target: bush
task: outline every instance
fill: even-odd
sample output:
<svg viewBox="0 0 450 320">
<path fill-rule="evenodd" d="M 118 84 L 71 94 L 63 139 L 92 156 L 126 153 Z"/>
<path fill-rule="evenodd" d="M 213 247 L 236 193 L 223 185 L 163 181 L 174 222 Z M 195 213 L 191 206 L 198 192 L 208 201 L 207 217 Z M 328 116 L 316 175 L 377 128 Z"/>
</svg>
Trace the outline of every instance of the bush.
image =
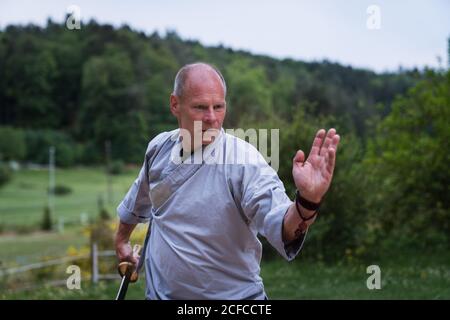
<svg viewBox="0 0 450 320">
<path fill-rule="evenodd" d="M 368 143 L 367 154 L 364 160 L 364 165 L 370 182 L 366 186 L 369 214 L 379 226 L 381 238 L 376 244 L 377 248 L 383 248 L 380 243 L 388 247 L 394 246 L 413 247 L 419 250 L 435 249 L 439 246 L 450 247 L 450 214 L 448 196 L 448 189 L 450 178 L 448 144 L 450 137 L 450 128 L 448 124 L 450 120 L 450 91 L 448 90 L 450 81 L 450 71 L 443 73 L 431 71 L 426 74 L 426 78 L 402 96 L 398 96 L 392 104 L 390 113 L 378 125 L 372 139 Z"/>
<path fill-rule="evenodd" d="M 64 185 L 56 185 L 54 191 L 55 195 L 66 195 L 71 193 L 72 191 L 73 190 L 69 187 Z"/>
<path fill-rule="evenodd" d="M 57 166 L 66 167 L 73 165 L 80 157 L 81 147 L 74 142 L 70 136 L 62 132 L 53 130 L 30 130 L 26 132 L 26 138 L 27 150 L 26 159 L 32 162 L 42 164 L 47 164 L 49 160 L 49 148 L 53 145 L 55 148 L 55 162 Z"/>
<path fill-rule="evenodd" d="M 93 141 L 89 141 L 85 143 L 81 149 L 80 160 L 82 163 L 87 165 L 98 164 L 102 163 L 104 159 L 102 152 L 103 150 L 101 146 L 97 145 Z"/>
<path fill-rule="evenodd" d="M 110 215 L 108 211 L 104 208 L 103 207 L 100 211 L 99 216 L 100 220 L 102 220 L 106 221 L 110 220 Z"/>
<path fill-rule="evenodd" d="M 123 173 L 124 169 L 125 166 L 123 161 L 119 160 L 116 160 L 112 162 L 109 170 L 111 174 L 115 175 L 119 175 L 119 174 Z"/>
<path fill-rule="evenodd" d="M 41 225 L 41 229 L 45 231 L 49 231 L 52 229 L 52 225 L 51 212 L 49 207 L 47 205 L 44 209 L 44 211 L 42 220 Z"/>
<path fill-rule="evenodd" d="M 98 206 L 99 210 L 99 221 L 107 221 L 110 219 L 110 215 L 106 208 L 104 206 L 104 201 L 102 195 L 99 195 L 97 199 Z"/>
<path fill-rule="evenodd" d="M 103 220 L 100 220 L 93 225 L 92 225 L 91 229 L 90 240 L 91 244 L 93 243 L 97 243 L 98 249 L 101 250 L 109 250 L 114 248 L 114 244 L 115 236 L 114 230 L 111 228 L 107 222 Z"/>
<path fill-rule="evenodd" d="M 0 163 L 0 186 L 4 185 L 5 184 L 10 181 L 12 174 L 11 170 L 8 165 L 4 164 L 5 163 Z"/>
<path fill-rule="evenodd" d="M 26 148 L 25 135 L 23 130 L 17 128 L 7 127 L 0 127 L 0 160 L 23 160 L 26 154 Z"/>
</svg>

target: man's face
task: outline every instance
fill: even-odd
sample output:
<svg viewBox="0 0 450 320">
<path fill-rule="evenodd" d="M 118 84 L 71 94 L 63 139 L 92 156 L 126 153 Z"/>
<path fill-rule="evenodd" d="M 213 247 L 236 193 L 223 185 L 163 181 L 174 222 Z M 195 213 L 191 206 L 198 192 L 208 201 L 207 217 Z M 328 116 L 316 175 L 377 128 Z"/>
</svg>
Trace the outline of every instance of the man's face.
<svg viewBox="0 0 450 320">
<path fill-rule="evenodd" d="M 220 132 L 226 113 L 226 105 L 223 85 L 218 75 L 214 72 L 210 70 L 205 71 L 201 69 L 199 72 L 192 70 L 186 82 L 183 97 L 179 97 L 171 95 L 170 99 L 171 107 L 171 112 L 177 117 L 180 129 L 184 129 L 189 132 L 191 139 L 191 149 L 195 149 L 199 147 L 200 140 L 202 145 L 209 145 Z M 194 135 L 198 135 L 195 139 Z"/>
</svg>

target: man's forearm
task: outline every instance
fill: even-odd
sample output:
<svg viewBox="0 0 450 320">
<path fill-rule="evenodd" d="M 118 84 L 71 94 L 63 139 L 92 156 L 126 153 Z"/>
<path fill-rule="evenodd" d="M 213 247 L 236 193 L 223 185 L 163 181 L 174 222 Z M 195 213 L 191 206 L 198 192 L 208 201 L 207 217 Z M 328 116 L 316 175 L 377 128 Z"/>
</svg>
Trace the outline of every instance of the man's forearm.
<svg viewBox="0 0 450 320">
<path fill-rule="evenodd" d="M 303 221 L 297 211 L 296 207 L 295 202 L 288 208 L 288 211 L 284 217 L 283 224 L 283 235 L 282 235 L 284 243 L 288 243 L 298 238 L 302 232 L 300 226 Z M 308 210 L 301 206 L 300 205 L 300 209 L 303 216 L 307 218 L 313 215 L 315 211 Z M 315 221 L 315 218 L 312 219 L 305 222 L 308 227 Z"/>
<path fill-rule="evenodd" d="M 136 226 L 136 224 L 127 224 L 120 221 L 118 229 L 116 235 L 116 240 L 115 238 L 116 245 L 120 243 L 126 243 L 129 241 L 131 234 L 135 228 Z"/>
</svg>

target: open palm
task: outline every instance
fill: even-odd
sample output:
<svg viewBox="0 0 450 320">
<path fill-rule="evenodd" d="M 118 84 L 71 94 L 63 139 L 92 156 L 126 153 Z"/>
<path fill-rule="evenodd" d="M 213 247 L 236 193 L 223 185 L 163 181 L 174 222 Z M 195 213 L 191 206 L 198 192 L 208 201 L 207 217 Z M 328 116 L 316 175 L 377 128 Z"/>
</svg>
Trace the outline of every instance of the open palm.
<svg viewBox="0 0 450 320">
<path fill-rule="evenodd" d="M 335 165 L 336 152 L 340 139 L 339 135 L 336 134 L 336 130 L 332 128 L 326 133 L 325 129 L 320 129 L 316 135 L 309 155 L 305 162 L 305 156 L 302 150 L 298 151 L 293 160 L 293 168 L 292 172 L 295 184 L 301 195 L 308 200 L 316 203 L 320 202 L 322 198 L 327 191 L 331 183 L 332 178 Z"/>
</svg>

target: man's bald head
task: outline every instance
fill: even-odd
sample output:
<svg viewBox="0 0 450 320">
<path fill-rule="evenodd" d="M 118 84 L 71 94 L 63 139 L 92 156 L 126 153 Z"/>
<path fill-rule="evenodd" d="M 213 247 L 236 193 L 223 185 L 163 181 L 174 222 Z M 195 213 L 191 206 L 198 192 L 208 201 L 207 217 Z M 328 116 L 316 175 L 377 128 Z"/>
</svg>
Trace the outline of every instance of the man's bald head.
<svg viewBox="0 0 450 320">
<path fill-rule="evenodd" d="M 224 96 L 226 96 L 226 83 L 223 76 L 217 68 L 209 64 L 200 62 L 198 63 L 188 64 L 182 67 L 178 72 L 175 78 L 173 94 L 181 99 L 182 99 L 187 92 L 190 88 L 199 84 L 206 84 L 207 82 L 211 82 L 220 81 L 223 87 L 224 92 Z"/>
<path fill-rule="evenodd" d="M 177 118 L 181 134 L 186 144 L 189 140 L 191 145 L 183 145 L 183 149 L 195 149 L 201 145 L 208 145 L 220 134 L 222 126 L 226 113 L 226 85 L 223 77 L 219 71 L 214 67 L 205 63 L 197 63 L 187 65 L 181 68 L 176 76 L 173 93 L 170 96 L 170 112 Z M 194 139 L 194 137 L 201 137 L 201 139 Z"/>
</svg>

